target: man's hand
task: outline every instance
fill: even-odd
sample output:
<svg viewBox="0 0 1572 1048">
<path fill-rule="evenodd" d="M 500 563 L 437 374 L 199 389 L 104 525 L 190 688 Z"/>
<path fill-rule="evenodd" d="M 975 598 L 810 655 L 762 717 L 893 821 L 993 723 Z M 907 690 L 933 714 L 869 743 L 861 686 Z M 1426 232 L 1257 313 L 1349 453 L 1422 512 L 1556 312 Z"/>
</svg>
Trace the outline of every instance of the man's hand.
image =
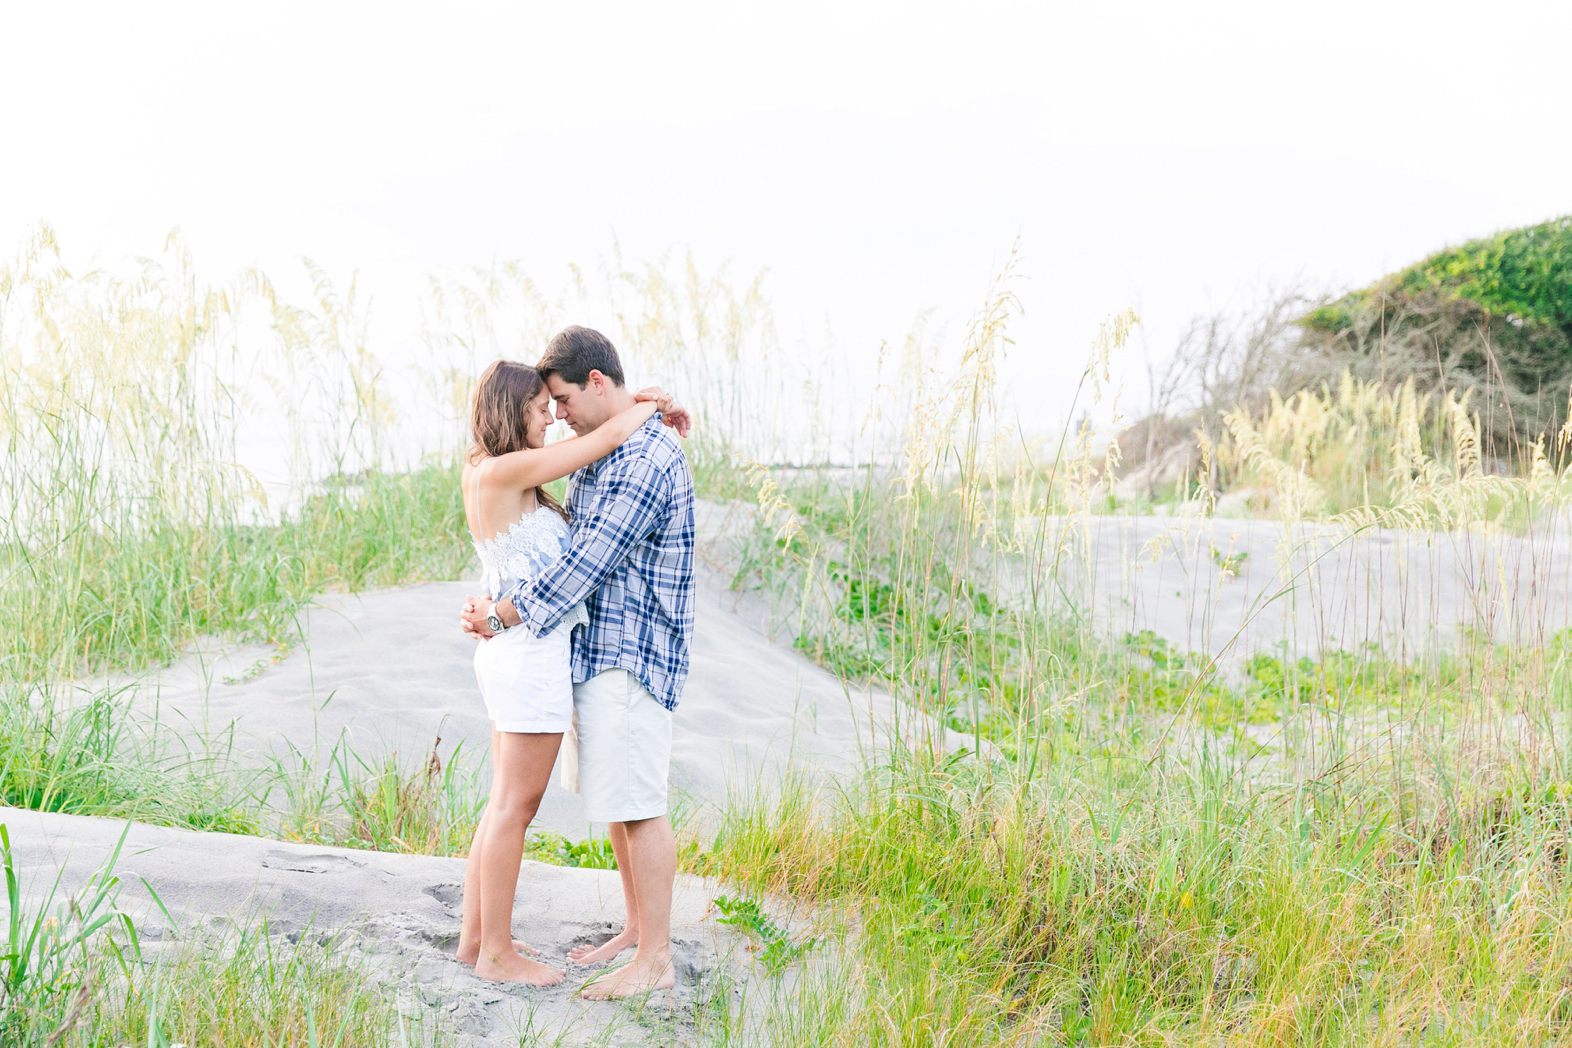
<svg viewBox="0 0 1572 1048">
<path fill-rule="evenodd" d="M 635 401 L 654 401 L 665 425 L 675 429 L 680 437 L 687 438 L 692 426 L 692 417 L 688 410 L 677 403 L 674 398 L 659 387 L 648 387 L 635 393 Z"/>
<path fill-rule="evenodd" d="M 461 612 L 460 621 L 461 627 L 466 634 L 478 640 L 488 640 L 494 635 L 487 625 L 486 619 L 493 600 L 488 596 L 472 596 L 467 598 Z"/>
</svg>

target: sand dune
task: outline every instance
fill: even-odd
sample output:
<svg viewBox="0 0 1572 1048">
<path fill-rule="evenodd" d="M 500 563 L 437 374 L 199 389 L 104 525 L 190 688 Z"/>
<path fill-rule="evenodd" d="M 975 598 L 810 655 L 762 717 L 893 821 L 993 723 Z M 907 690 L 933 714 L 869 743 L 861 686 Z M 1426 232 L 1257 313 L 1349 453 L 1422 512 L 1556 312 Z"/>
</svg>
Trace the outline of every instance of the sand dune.
<svg viewBox="0 0 1572 1048">
<path fill-rule="evenodd" d="M 327 595 L 306 613 L 304 640 L 285 660 L 232 684 L 272 652 L 262 647 L 226 648 L 192 655 L 138 686 L 136 701 L 146 710 L 157 704 L 161 719 L 189 724 L 191 734 L 215 738 L 232 728 L 242 762 L 287 753 L 291 746 L 323 756 L 342 735 L 363 756 L 395 751 L 413 758 L 430 751 L 439 735 L 444 757 L 460 744 L 469 751 L 489 746 L 489 728 L 471 665 L 476 642 L 459 632 L 457 610 L 474 583 L 445 582 L 359 595 Z M 788 648 L 769 641 L 729 608 L 728 596 L 716 585 L 702 586 L 690 678 L 674 721 L 672 784 L 680 810 L 689 820 L 713 811 L 735 793 L 768 786 L 787 764 L 832 773 L 853 770 L 893 723 L 928 724 L 924 719 L 896 715 L 898 708 L 883 691 L 849 690 L 835 677 Z M 578 839 L 590 832 L 579 796 L 562 790 L 555 774 L 535 825 Z"/>
<path fill-rule="evenodd" d="M 1070 522 L 1058 518 L 1047 523 L 1049 536 L 1065 536 L 1059 581 L 1068 611 L 1089 612 L 1096 627 L 1114 639 L 1149 629 L 1180 650 L 1221 654 L 1227 661 L 1285 649 L 1296 656 L 1336 650 L 1357 651 L 1371 643 L 1400 658 L 1451 647 L 1467 631 L 1505 642 L 1542 645 L 1550 634 L 1572 625 L 1572 542 L 1567 521 L 1546 521 L 1522 535 L 1457 532 L 1410 532 L 1373 528 L 1351 535 L 1305 523 L 1288 530 L 1274 521 L 1196 518 L 1108 516 Z"/>
</svg>

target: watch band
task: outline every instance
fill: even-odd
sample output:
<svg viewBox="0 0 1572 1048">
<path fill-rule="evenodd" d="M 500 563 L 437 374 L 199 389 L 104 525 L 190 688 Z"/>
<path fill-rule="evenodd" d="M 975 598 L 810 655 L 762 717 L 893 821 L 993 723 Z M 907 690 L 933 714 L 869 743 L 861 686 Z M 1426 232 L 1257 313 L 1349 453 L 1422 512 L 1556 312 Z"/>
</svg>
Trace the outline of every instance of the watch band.
<svg viewBox="0 0 1572 1048">
<path fill-rule="evenodd" d="M 488 628 L 494 633 L 499 633 L 505 631 L 506 627 L 501 618 L 497 613 L 497 603 L 493 602 L 488 612 L 486 620 Z"/>
</svg>

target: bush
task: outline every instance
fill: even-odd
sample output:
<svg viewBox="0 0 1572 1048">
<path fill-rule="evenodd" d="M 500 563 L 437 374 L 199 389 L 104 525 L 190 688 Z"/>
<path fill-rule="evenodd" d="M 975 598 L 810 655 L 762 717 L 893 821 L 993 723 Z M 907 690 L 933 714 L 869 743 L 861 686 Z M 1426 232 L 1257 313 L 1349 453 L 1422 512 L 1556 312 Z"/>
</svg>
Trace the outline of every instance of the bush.
<svg viewBox="0 0 1572 1048">
<path fill-rule="evenodd" d="M 1442 388 L 1477 389 L 1488 433 L 1498 440 L 1533 439 L 1565 421 L 1565 389 L 1572 380 L 1572 216 L 1563 216 L 1534 226 L 1508 230 L 1445 249 L 1357 291 L 1305 313 L 1299 320 L 1307 347 L 1336 358 L 1350 356 L 1361 363 L 1355 374 L 1395 381 L 1413 377 L 1422 390 Z"/>
</svg>

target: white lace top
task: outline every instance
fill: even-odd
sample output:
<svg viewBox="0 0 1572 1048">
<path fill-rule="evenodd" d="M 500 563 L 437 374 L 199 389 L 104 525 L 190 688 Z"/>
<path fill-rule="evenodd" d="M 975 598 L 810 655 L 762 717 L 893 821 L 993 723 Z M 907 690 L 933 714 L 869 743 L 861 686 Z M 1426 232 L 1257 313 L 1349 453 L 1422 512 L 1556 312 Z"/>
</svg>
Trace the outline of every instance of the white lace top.
<svg viewBox="0 0 1572 1048">
<path fill-rule="evenodd" d="M 565 553 L 570 548 L 570 532 L 567 524 L 557 512 L 541 504 L 534 512 L 525 514 L 505 532 L 475 546 L 482 565 L 481 583 L 485 592 L 500 599 L 520 582 L 529 580 Z M 588 623 L 588 615 L 581 601 L 564 618 L 559 627 L 571 630 L 575 625 Z"/>
</svg>

